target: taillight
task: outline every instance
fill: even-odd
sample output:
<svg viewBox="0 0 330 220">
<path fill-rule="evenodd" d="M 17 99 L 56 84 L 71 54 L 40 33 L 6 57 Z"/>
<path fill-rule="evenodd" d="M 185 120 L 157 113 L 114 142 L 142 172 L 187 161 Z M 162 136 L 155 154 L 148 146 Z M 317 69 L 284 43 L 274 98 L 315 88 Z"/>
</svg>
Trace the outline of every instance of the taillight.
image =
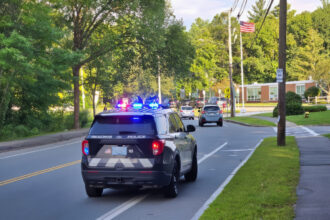
<svg viewBox="0 0 330 220">
<path fill-rule="evenodd" d="M 88 154 L 89 156 L 89 144 L 87 140 L 83 140 L 85 141 L 82 141 L 82 153 L 87 156 Z"/>
<path fill-rule="evenodd" d="M 224 112 L 221 110 L 219 110 L 219 113 L 222 114 Z"/>
<path fill-rule="evenodd" d="M 205 114 L 205 111 L 200 112 L 203 114 Z"/>
<path fill-rule="evenodd" d="M 165 141 L 163 140 L 154 140 L 152 143 L 152 147 L 153 155 L 159 155 L 163 152 Z"/>
<path fill-rule="evenodd" d="M 180 112 L 183 112 L 183 110 L 180 110 Z"/>
</svg>

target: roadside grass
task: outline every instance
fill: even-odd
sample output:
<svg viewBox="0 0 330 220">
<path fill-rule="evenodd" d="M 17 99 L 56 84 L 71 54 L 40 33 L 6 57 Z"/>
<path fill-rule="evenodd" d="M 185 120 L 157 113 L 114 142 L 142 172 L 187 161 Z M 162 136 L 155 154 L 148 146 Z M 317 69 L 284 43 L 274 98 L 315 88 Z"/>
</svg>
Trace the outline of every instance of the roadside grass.
<svg viewBox="0 0 330 220">
<path fill-rule="evenodd" d="M 286 119 L 298 125 L 330 125 L 330 110 L 322 112 L 311 112 L 309 116 L 309 118 L 305 118 L 304 115 L 297 115 L 287 116 Z"/>
<path fill-rule="evenodd" d="M 247 162 L 237 173 L 225 188 L 223 192 L 218 196 L 204 213 L 200 219 L 287 219 L 294 219 L 294 206 L 297 198 L 296 193 L 296 189 L 299 179 L 299 151 L 294 137 L 286 137 L 286 147 L 278 147 L 276 143 L 276 137 L 273 137 L 265 139 Z"/>
<path fill-rule="evenodd" d="M 265 120 L 257 118 L 250 117 L 246 117 L 240 116 L 242 117 L 235 117 L 227 118 L 233 121 L 241 122 L 247 124 L 254 126 L 276 126 L 276 124 L 272 122 Z"/>
<path fill-rule="evenodd" d="M 274 107 L 278 104 L 276 103 L 245 103 L 245 105 L 244 103 L 245 107 L 253 107 L 268 106 L 274 106 Z M 241 105 L 243 104 L 239 103 L 240 106 L 243 106 Z"/>
<path fill-rule="evenodd" d="M 322 135 L 328 138 L 330 138 L 330 133 L 328 134 L 324 134 Z"/>
<path fill-rule="evenodd" d="M 254 115 L 252 116 L 257 116 L 270 117 L 272 118 L 273 117 L 273 113 L 271 112 L 267 112 L 269 113 L 262 113 Z"/>
</svg>

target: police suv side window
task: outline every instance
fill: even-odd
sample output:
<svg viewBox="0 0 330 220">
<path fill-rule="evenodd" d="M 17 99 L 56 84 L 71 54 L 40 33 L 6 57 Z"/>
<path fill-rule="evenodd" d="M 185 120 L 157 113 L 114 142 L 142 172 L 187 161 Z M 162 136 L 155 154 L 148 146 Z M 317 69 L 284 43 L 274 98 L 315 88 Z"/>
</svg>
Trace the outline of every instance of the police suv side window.
<svg viewBox="0 0 330 220">
<path fill-rule="evenodd" d="M 174 114 L 170 114 L 168 118 L 169 126 L 169 131 L 170 133 L 174 133 L 178 132 L 178 128 L 177 123 L 175 119 Z"/>
<path fill-rule="evenodd" d="M 175 114 L 175 118 L 177 122 L 179 129 L 180 132 L 184 132 L 185 131 L 184 126 L 179 116 L 177 116 L 179 115 L 175 113 L 174 116 Z"/>
<path fill-rule="evenodd" d="M 155 119 L 157 129 L 158 133 L 158 134 L 162 135 L 163 134 L 167 134 L 167 124 L 166 119 L 164 115 L 160 116 L 156 116 Z"/>
</svg>

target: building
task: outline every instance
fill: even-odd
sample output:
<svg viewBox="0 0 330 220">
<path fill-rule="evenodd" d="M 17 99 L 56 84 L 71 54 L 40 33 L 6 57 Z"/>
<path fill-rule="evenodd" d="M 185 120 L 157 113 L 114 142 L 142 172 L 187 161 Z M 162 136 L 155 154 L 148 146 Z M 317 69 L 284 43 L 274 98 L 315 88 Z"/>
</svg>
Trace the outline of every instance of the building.
<svg viewBox="0 0 330 220">
<path fill-rule="evenodd" d="M 261 84 L 255 83 L 248 85 L 244 85 L 244 98 L 245 102 L 249 103 L 258 102 L 277 102 L 278 100 L 278 83 L 263 83 Z M 314 80 L 306 80 L 304 81 L 290 81 L 286 82 L 286 92 L 290 91 L 294 92 L 298 94 L 304 98 L 304 91 L 313 86 L 317 86 Z M 241 85 L 239 88 L 239 99 L 241 103 L 242 98 Z"/>
</svg>

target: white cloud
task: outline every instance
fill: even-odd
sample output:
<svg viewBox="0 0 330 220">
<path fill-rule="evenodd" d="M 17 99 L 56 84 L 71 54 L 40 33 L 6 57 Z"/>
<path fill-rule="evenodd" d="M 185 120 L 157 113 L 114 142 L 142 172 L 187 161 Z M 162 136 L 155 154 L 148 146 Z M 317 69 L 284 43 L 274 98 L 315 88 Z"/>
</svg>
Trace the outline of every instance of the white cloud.
<svg viewBox="0 0 330 220">
<path fill-rule="evenodd" d="M 234 0 L 171 0 L 171 3 L 174 10 L 174 13 L 178 19 L 183 19 L 185 25 L 189 28 L 196 18 L 201 17 L 202 19 L 206 19 L 210 20 L 217 14 L 229 9 L 233 4 Z M 291 9 L 296 10 L 298 14 L 303 11 L 314 11 L 317 7 L 321 6 L 321 1 L 317 0 L 288 0 L 288 3 L 291 4 Z M 256 0 L 250 1 L 249 0 L 244 13 L 242 16 L 242 20 L 247 20 L 247 13 L 251 8 L 253 4 L 255 4 Z M 278 4 L 280 0 L 275 0 L 273 4 L 274 6 Z M 235 16 L 237 13 L 237 9 L 233 14 Z M 240 6 L 241 0 L 239 2 L 238 9 Z"/>
</svg>

